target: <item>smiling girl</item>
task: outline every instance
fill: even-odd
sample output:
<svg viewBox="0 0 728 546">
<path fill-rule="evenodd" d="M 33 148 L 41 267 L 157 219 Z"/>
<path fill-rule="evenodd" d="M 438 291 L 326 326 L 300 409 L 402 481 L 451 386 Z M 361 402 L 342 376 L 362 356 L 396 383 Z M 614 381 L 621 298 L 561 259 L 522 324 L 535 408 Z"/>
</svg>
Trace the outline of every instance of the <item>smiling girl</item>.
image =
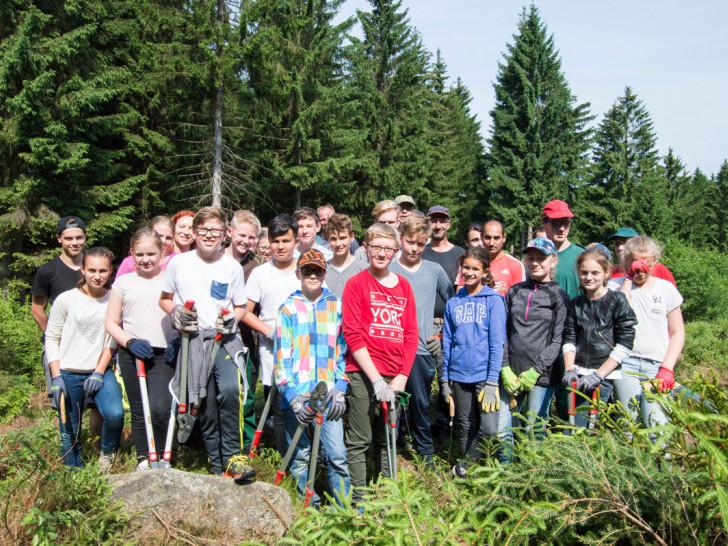
<svg viewBox="0 0 728 546">
<path fill-rule="evenodd" d="M 52 379 L 51 393 L 60 409 L 62 397 L 65 404 L 64 416 L 59 413 L 62 457 L 65 465 L 79 468 L 84 466 L 79 438 L 82 416 L 87 396 L 93 400 L 103 419 L 99 465 L 102 471 L 107 470 L 112 464 L 115 452 L 119 445 L 124 416 L 120 389 L 112 369 L 109 365 L 116 345 L 105 331 L 104 326 L 112 268 L 113 252 L 103 247 L 93 247 L 84 253 L 81 271 L 83 276 L 76 288 L 60 294 L 51 308 L 45 340 L 46 352 L 48 356 Z"/>
<path fill-rule="evenodd" d="M 176 255 L 174 251 L 175 239 L 175 227 L 172 221 L 165 216 L 160 215 L 153 217 L 149 222 L 147 226 L 155 231 L 160 239 L 162 247 L 162 253 L 160 263 L 160 268 L 165 270 L 172 257 Z M 119 267 L 116 274 L 117 279 L 123 275 L 136 271 L 136 262 L 132 252 L 130 252 L 130 256 L 126 257 L 122 262 Z"/>
<path fill-rule="evenodd" d="M 572 388 L 574 382 L 579 391 L 589 396 L 599 387 L 599 398 L 606 403 L 613 389 L 612 380 L 621 377 L 618 367 L 629 354 L 634 342 L 636 317 L 624 295 L 607 289 L 607 282 L 611 268 L 609 258 L 600 250 L 595 248 L 583 252 L 578 256 L 575 265 L 583 294 L 573 299 L 569 307 L 565 324 L 563 352 L 565 369 L 562 381 L 565 387 Z M 587 427 L 588 421 L 582 412 L 577 412 L 575 422 L 577 426 Z M 588 398 L 578 397 L 577 406 L 588 404 Z"/>
<path fill-rule="evenodd" d="M 132 431 L 138 462 L 137 470 L 145 470 L 150 468 L 141 394 L 137 378 L 136 359 L 142 359 L 145 364 L 152 424 L 159 460 L 162 459 L 172 398 L 167 387 L 175 372 L 175 353 L 173 344 L 165 355 L 165 350 L 175 337 L 169 317 L 157 304 L 165 272 L 161 268 L 164 246 L 157 232 L 150 227 L 140 229 L 131 237 L 131 248 L 135 272 L 117 278 L 112 287 L 105 321 L 106 329 L 120 346 L 118 360 L 130 406 Z"/>
<path fill-rule="evenodd" d="M 465 477 L 470 462 L 481 458 L 481 441 L 497 434 L 499 417 L 500 397 L 498 384 L 506 335 L 506 311 L 503 297 L 492 289 L 493 280 L 489 270 L 490 261 L 488 251 L 481 247 L 471 247 L 464 253 L 460 273 L 465 285 L 446 305 L 443 332 L 443 349 L 444 359 L 441 383 L 441 394 L 447 404 L 452 396 L 455 404 L 455 433 L 465 459 L 454 466 L 453 473 L 456 477 Z"/>
</svg>

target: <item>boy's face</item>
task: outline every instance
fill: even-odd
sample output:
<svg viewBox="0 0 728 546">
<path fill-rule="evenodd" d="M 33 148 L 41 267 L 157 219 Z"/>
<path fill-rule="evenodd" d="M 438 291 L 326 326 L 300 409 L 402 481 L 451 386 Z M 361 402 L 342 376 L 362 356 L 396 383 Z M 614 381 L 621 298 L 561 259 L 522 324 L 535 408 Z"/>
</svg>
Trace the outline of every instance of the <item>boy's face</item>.
<svg viewBox="0 0 728 546">
<path fill-rule="evenodd" d="M 313 217 L 307 217 L 298 221 L 298 235 L 300 244 L 304 247 L 308 248 L 314 244 L 318 230 L 316 222 Z"/>
<path fill-rule="evenodd" d="M 79 256 L 83 251 L 87 238 L 86 233 L 80 228 L 75 227 L 65 229 L 57 238 L 62 248 L 62 252 L 69 257 L 72 258 Z"/>
<path fill-rule="evenodd" d="M 325 277 L 326 270 L 312 265 L 308 265 L 296 270 L 296 275 L 299 280 L 301 280 L 301 292 L 309 299 L 316 299 L 320 294 Z"/>
<path fill-rule="evenodd" d="M 245 254 L 250 250 L 254 250 L 258 242 L 258 231 L 256 227 L 248 223 L 241 222 L 233 227 L 228 227 L 227 234 L 231 241 L 231 246 L 235 248 L 240 254 Z"/>
<path fill-rule="evenodd" d="M 223 223 L 216 218 L 209 218 L 194 229 L 195 237 L 195 241 L 198 249 L 203 253 L 208 255 L 217 251 L 221 244 L 225 232 Z"/>
<path fill-rule="evenodd" d="M 366 244 L 366 251 L 370 261 L 370 265 L 373 269 L 381 271 L 387 270 L 398 249 L 396 241 L 392 239 L 384 237 L 376 237 Z"/>
<path fill-rule="evenodd" d="M 295 247 L 297 243 L 297 239 L 293 234 L 293 230 L 289 229 L 285 234 L 270 239 L 270 245 L 273 259 L 278 262 L 288 263 L 292 259 Z"/>
<path fill-rule="evenodd" d="M 421 261 L 421 257 L 427 244 L 427 236 L 424 234 L 413 233 L 411 234 L 403 234 L 401 238 L 402 259 L 407 265 L 412 266 L 416 265 Z"/>
<path fill-rule="evenodd" d="M 349 254 L 349 249 L 352 239 L 352 234 L 349 232 L 330 232 L 328 236 L 328 241 L 335 258 L 345 256 Z"/>
</svg>

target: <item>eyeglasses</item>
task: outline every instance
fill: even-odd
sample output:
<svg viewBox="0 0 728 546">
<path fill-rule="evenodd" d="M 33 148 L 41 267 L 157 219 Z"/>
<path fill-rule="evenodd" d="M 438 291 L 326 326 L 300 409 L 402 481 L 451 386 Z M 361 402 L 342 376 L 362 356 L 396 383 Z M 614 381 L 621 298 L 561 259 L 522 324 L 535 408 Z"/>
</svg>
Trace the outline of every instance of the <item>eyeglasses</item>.
<svg viewBox="0 0 728 546">
<path fill-rule="evenodd" d="M 219 237 L 223 234 L 224 230 L 215 228 L 196 228 L 196 232 L 197 236 L 203 237 L 208 235 L 208 233 L 215 237 Z"/>
<path fill-rule="evenodd" d="M 316 275 L 317 277 L 325 275 L 326 271 L 321 269 L 322 268 L 302 268 L 298 270 L 300 271 L 302 276 L 307 277 L 311 276 L 312 275 Z"/>
<path fill-rule="evenodd" d="M 571 220 L 556 220 L 548 219 L 547 221 L 556 229 L 565 228 L 569 228 L 571 224 Z"/>
<path fill-rule="evenodd" d="M 379 255 L 383 251 L 388 258 L 394 256 L 397 251 L 396 248 L 377 246 L 379 245 L 366 245 L 374 255 Z"/>
</svg>

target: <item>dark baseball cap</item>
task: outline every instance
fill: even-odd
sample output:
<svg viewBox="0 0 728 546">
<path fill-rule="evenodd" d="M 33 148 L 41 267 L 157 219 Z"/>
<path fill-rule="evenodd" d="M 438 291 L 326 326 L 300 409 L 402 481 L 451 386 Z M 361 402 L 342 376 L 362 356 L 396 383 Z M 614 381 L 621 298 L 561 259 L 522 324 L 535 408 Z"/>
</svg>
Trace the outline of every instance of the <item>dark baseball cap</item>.
<svg viewBox="0 0 728 546">
<path fill-rule="evenodd" d="M 609 239 L 620 238 L 630 238 L 635 237 L 639 235 L 637 231 L 632 228 L 627 227 L 623 227 L 609 237 Z"/>
<path fill-rule="evenodd" d="M 86 232 L 86 227 L 84 222 L 79 217 L 75 216 L 67 216 L 60 219 L 57 224 L 57 235 L 61 235 L 64 230 L 74 228 L 79 228 Z"/>
<path fill-rule="evenodd" d="M 427 213 L 428 217 L 434 214 L 441 214 L 446 216 L 450 218 L 449 212 L 447 208 L 443 206 L 437 205 L 430 207 L 430 208 Z"/>
<path fill-rule="evenodd" d="M 322 252 L 316 249 L 309 249 L 300 255 L 297 262 L 297 268 L 301 269 L 305 267 L 317 267 L 324 270 L 327 268 L 325 258 Z"/>
</svg>

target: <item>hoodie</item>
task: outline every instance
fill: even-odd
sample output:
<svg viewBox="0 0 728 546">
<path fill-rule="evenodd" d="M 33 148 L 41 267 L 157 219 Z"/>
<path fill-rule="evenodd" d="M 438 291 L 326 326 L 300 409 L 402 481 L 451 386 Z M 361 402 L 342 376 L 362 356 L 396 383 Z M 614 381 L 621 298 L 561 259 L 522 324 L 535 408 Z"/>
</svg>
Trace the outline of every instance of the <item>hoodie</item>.
<svg viewBox="0 0 728 546">
<path fill-rule="evenodd" d="M 344 358 L 346 347 L 342 330 L 342 300 L 330 292 L 327 288 L 323 288 L 323 294 L 313 303 L 303 296 L 300 289 L 293 293 L 282 305 L 277 316 L 274 346 L 276 383 L 280 392 L 284 396 L 283 407 L 289 407 L 289 403 L 298 395 L 306 395 L 311 393 L 319 381 L 326 381 L 329 390 L 336 388 L 346 393 L 348 387 L 348 379 L 344 373 Z"/>
<path fill-rule="evenodd" d="M 444 357 L 442 382 L 450 380 L 465 383 L 477 383 L 483 381 L 498 382 L 506 336 L 506 314 L 504 297 L 485 285 L 477 294 L 470 295 L 466 288 L 462 288 L 446 305 L 443 330 L 443 351 Z"/>
</svg>

